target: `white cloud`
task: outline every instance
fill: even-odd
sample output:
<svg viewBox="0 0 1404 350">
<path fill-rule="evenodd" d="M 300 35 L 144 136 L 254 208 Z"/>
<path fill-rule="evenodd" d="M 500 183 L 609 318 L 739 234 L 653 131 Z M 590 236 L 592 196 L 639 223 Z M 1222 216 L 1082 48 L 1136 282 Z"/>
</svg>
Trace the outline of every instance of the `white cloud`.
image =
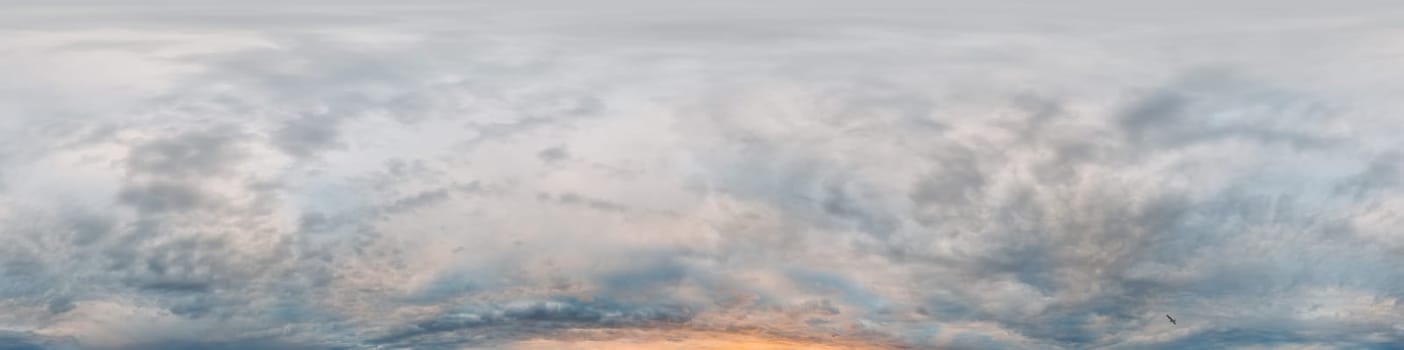
<svg viewBox="0 0 1404 350">
<path fill-rule="evenodd" d="M 1140 10 L 1087 0 L 1064 6 L 873 4 L 662 5 L 620 2 L 576 12 L 541 4 L 308 4 L 273 12 L 258 2 L 170 6 L 18 5 L 0 40 L 0 103 L 0 307 L 0 344 L 66 344 L 99 349 L 183 347 L 354 348 L 646 344 L 672 334 L 692 340 L 725 332 L 717 341 L 859 342 L 910 347 L 1115 348 L 1393 346 L 1401 343 L 1398 214 L 1400 70 L 1383 62 L 1396 55 L 1399 12 L 1385 5 L 1291 6 L 1261 14 L 1235 4 L 1215 13 L 1163 4 Z M 23 14 L 54 16 L 43 24 Z"/>
</svg>

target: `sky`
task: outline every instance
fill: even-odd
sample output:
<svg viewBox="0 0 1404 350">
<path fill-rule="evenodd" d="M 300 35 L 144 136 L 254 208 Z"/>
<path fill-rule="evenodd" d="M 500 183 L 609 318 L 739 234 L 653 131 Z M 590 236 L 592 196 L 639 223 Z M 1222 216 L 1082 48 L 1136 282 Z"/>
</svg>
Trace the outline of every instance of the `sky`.
<svg viewBox="0 0 1404 350">
<path fill-rule="evenodd" d="M 1404 4 L 1388 1 L 1071 1 L 1034 4 L 1011 1 L 441 1 L 0 1 L 0 350 L 285 349 L 1404 349 L 1404 35 Z"/>
</svg>

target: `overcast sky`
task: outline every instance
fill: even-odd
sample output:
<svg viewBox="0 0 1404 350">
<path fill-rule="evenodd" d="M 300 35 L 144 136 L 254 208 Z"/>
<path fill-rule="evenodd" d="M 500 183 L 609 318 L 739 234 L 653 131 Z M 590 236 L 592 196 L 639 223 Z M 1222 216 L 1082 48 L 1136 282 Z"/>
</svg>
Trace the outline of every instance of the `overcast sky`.
<svg viewBox="0 0 1404 350">
<path fill-rule="evenodd" d="M 1042 4 L 892 1 L 570 2 L 0 1 L 0 349 L 707 349 L 732 347 L 922 349 L 1398 349 L 1404 342 L 1404 5 L 1364 1 L 1074 1 Z"/>
</svg>

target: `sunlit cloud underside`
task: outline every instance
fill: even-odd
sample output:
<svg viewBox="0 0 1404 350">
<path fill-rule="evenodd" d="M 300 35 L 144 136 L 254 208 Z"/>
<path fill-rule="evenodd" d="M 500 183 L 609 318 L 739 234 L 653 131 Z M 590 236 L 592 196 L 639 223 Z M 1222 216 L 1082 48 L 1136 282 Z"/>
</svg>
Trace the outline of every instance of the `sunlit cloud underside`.
<svg viewBox="0 0 1404 350">
<path fill-rule="evenodd" d="M 582 330 L 564 334 L 557 334 L 558 339 L 539 339 L 525 340 L 500 346 L 504 349 L 525 350 L 597 350 L 610 349 L 629 350 L 658 349 L 699 350 L 779 350 L 802 349 L 827 350 L 870 350 L 883 348 L 842 339 L 801 340 L 754 334 L 714 332 L 684 331 L 651 331 L 605 332 Z"/>
</svg>

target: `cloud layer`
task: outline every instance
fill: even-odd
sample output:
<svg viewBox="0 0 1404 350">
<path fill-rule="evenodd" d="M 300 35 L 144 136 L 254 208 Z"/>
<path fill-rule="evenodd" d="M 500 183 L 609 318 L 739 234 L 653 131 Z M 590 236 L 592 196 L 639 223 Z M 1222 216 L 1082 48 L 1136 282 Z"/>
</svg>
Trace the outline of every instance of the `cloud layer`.
<svg viewBox="0 0 1404 350">
<path fill-rule="evenodd" d="M 1075 2 L 1062 6 L 873 3 L 641 4 L 614 1 L 587 8 L 551 3 L 306 4 L 276 9 L 255 2 L 164 4 L 16 3 L 0 18 L 0 175 L 0 349 L 414 349 L 621 347 L 787 346 L 964 349 L 1394 348 L 1404 346 L 1404 172 L 1404 101 L 1404 7 L 1362 2 L 1327 7 L 1292 3 L 1267 11 L 1246 0 L 1216 9 Z"/>
</svg>

